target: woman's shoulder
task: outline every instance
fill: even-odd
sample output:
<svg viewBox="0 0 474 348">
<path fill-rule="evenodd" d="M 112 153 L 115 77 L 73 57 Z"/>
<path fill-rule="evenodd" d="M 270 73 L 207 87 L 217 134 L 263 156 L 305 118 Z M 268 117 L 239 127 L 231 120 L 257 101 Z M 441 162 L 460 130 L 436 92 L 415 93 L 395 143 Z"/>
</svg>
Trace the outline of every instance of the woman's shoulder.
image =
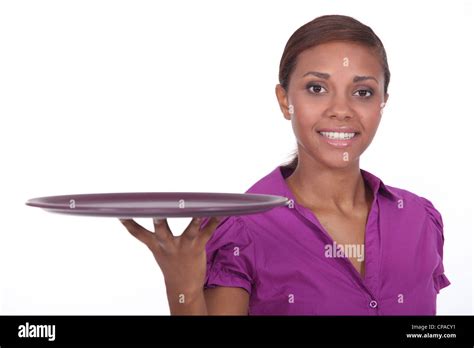
<svg viewBox="0 0 474 348">
<path fill-rule="evenodd" d="M 245 193 L 270 194 L 280 194 L 284 193 L 285 189 L 285 180 L 282 173 L 285 169 L 280 166 L 278 166 L 269 172 L 259 179 L 246 190 Z"/>
<path fill-rule="evenodd" d="M 442 218 L 441 214 L 438 210 L 433 203 L 431 199 L 408 190 L 396 187 L 385 185 L 388 190 L 398 198 L 399 207 L 406 208 L 412 210 L 416 210 L 420 212 L 424 212 L 436 225 L 441 225 L 437 227 L 442 227 Z"/>
</svg>

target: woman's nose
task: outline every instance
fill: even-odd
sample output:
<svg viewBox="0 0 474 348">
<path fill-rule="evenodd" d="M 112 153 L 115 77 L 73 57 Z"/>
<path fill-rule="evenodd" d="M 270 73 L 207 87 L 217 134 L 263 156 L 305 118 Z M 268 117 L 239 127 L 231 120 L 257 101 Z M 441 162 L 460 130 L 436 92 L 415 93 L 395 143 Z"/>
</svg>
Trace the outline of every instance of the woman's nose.
<svg viewBox="0 0 474 348">
<path fill-rule="evenodd" d="M 327 115 L 332 118 L 340 119 L 342 120 L 348 118 L 352 118 L 353 114 L 346 98 L 342 97 L 334 97 L 331 101 L 327 111 Z"/>
</svg>

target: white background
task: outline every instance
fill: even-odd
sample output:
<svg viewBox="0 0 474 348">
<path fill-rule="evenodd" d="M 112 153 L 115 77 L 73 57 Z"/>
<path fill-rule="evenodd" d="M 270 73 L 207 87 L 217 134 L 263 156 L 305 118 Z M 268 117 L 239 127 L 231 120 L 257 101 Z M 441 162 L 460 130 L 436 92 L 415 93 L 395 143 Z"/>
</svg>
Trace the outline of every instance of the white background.
<svg viewBox="0 0 474 348">
<path fill-rule="evenodd" d="M 32 197 L 78 193 L 143 191 L 244 192 L 255 182 L 288 159 L 296 144 L 290 123 L 282 117 L 274 93 L 280 58 L 287 40 L 298 27 L 323 14 L 347 14 L 372 27 L 386 47 L 392 74 L 390 96 L 376 140 L 362 157 L 361 167 L 379 176 L 388 185 L 403 188 L 430 199 L 443 216 L 445 227 L 445 271 L 452 284 L 438 295 L 438 314 L 472 314 L 473 184 L 473 107 L 473 5 L 472 1 L 226 1 L 81 1 L 0 1 L 0 214 L 0 314 L 169 314 L 161 272 L 148 249 L 132 237 L 116 219 L 62 216 L 23 205 Z M 174 234 L 180 234 L 191 219 L 169 219 Z M 151 229 L 152 221 L 137 219 Z"/>
</svg>

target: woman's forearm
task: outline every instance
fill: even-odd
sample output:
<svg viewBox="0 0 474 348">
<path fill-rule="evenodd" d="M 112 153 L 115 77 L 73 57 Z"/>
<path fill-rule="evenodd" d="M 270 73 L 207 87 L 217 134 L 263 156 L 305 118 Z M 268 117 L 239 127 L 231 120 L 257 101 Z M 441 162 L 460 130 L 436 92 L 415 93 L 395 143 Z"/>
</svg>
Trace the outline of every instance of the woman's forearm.
<svg viewBox="0 0 474 348">
<path fill-rule="evenodd" d="M 167 293 L 170 310 L 170 315 L 208 315 L 208 312 L 204 295 L 204 290 L 202 289 L 187 292 L 178 290 L 174 288 L 167 288 Z"/>
</svg>

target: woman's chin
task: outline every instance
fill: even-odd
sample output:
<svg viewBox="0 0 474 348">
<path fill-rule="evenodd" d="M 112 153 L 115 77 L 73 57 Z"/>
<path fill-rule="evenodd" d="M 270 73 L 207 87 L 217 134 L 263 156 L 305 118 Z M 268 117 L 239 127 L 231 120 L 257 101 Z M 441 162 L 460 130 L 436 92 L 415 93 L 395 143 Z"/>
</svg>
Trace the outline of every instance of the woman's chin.
<svg viewBox="0 0 474 348">
<path fill-rule="evenodd" d="M 339 154 L 328 154 L 319 160 L 324 167 L 335 169 L 344 169 L 352 167 L 359 164 L 359 157 L 354 157 L 351 153 L 347 152 L 342 152 Z"/>
</svg>

